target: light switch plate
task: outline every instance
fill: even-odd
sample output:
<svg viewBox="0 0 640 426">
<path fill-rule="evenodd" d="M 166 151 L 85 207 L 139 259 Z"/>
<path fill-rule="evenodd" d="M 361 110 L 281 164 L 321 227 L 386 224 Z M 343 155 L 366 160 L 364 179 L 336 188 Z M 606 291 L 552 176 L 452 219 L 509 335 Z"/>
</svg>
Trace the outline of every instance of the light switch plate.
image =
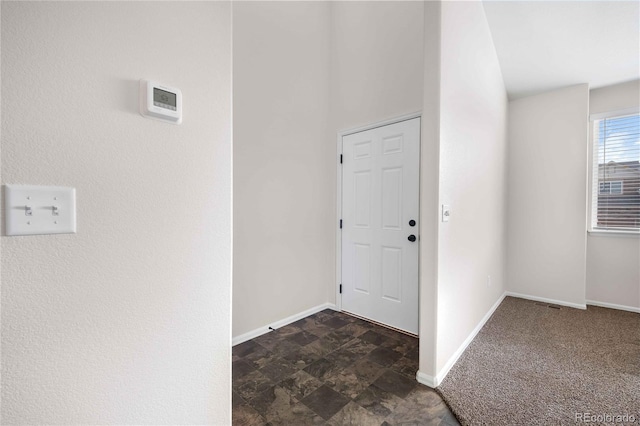
<svg viewBox="0 0 640 426">
<path fill-rule="evenodd" d="M 442 222 L 448 222 L 450 218 L 450 209 L 449 205 L 442 205 Z"/>
<path fill-rule="evenodd" d="M 76 211 L 75 188 L 64 187 L 21 185 L 5 185 L 5 206 L 6 236 L 76 233 Z"/>
</svg>

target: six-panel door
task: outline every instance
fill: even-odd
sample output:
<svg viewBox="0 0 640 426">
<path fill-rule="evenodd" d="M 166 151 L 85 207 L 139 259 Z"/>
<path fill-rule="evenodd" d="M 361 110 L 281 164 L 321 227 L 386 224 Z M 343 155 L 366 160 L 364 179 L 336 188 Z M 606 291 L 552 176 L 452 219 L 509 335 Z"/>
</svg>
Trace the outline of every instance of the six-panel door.
<svg viewBox="0 0 640 426">
<path fill-rule="evenodd" d="M 343 137 L 342 240 L 342 310 L 418 335 L 418 247 L 420 118 L 415 118 L 393 124 L 349 135 Z"/>
</svg>

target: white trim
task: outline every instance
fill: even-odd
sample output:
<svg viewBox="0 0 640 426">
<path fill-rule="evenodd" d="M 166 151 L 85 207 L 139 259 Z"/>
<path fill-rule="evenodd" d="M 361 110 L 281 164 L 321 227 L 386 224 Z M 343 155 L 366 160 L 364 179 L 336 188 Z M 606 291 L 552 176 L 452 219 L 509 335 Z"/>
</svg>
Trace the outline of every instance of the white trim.
<svg viewBox="0 0 640 426">
<path fill-rule="evenodd" d="M 594 174 L 594 170 L 598 170 L 598 152 L 596 144 L 594 143 L 595 129 L 595 123 L 591 122 L 589 126 L 588 135 L 589 139 L 588 140 L 588 173 L 587 177 L 588 183 L 587 187 L 588 213 L 587 232 L 593 229 L 594 218 L 597 218 L 597 196 L 594 191 L 595 187 L 599 185 L 599 178 L 598 173 Z"/>
<path fill-rule="evenodd" d="M 601 195 L 615 195 L 624 194 L 624 181 L 607 181 L 610 182 L 621 182 L 621 192 L 613 194 L 600 192 L 600 184 L 605 182 L 600 182 L 598 158 L 598 144 L 596 138 L 596 123 L 592 123 L 589 127 L 589 142 L 590 148 L 588 151 L 588 190 L 587 197 L 589 201 L 587 233 L 596 235 L 599 234 L 615 234 L 640 235 L 640 229 L 636 228 L 607 229 L 597 228 L 594 224 L 597 220 L 597 216 L 598 200 Z M 612 118 L 629 115 L 640 114 L 640 107 L 633 107 L 621 110 L 595 114 L 589 116 L 592 122 L 608 118 Z"/>
<path fill-rule="evenodd" d="M 441 383 L 462 354 L 491 317 L 507 295 L 505 291 L 489 310 L 474 329 L 457 350 L 449 359 L 445 365 L 436 376 L 436 382 L 438 386 Z"/>
<path fill-rule="evenodd" d="M 369 130 L 409 120 L 416 118 L 421 118 L 423 112 L 419 111 L 389 119 L 378 122 L 375 123 L 348 129 L 338 132 L 338 136 L 340 140 L 344 136 Z"/>
<path fill-rule="evenodd" d="M 579 309 L 586 310 L 586 304 L 581 304 L 552 299 L 541 297 L 529 295 L 507 291 L 505 296 L 509 296 L 529 300 L 543 302 L 551 304 L 559 305 Z"/>
<path fill-rule="evenodd" d="M 499 298 L 480 321 L 464 341 L 449 359 L 443 368 L 439 371 L 435 377 L 418 371 L 416 375 L 416 380 L 420 383 L 433 388 L 439 386 L 452 368 L 473 340 L 491 317 L 507 295 L 505 291 Z"/>
<path fill-rule="evenodd" d="M 620 109 L 622 110 L 611 111 L 593 114 L 590 115 L 589 118 L 590 121 L 602 120 L 607 118 L 618 117 L 640 113 L 640 107 L 630 107 L 632 108 Z"/>
<path fill-rule="evenodd" d="M 439 384 L 436 380 L 436 378 L 432 376 L 426 374 L 420 371 L 419 370 L 416 374 L 416 379 L 419 383 L 429 387 L 434 388 L 438 386 Z"/>
<path fill-rule="evenodd" d="M 596 306 L 600 307 L 620 310 L 632 312 L 636 313 L 640 313 L 640 307 L 634 307 L 603 302 L 596 301 L 590 300 L 586 300 L 586 304 L 590 306 Z"/>
<path fill-rule="evenodd" d="M 343 153 L 342 144 L 342 140 L 344 136 L 385 126 L 417 118 L 422 118 L 422 111 L 415 112 L 396 117 L 371 124 L 354 128 L 344 130 L 337 132 L 337 154 L 336 159 L 337 163 L 336 210 L 336 283 L 335 293 L 336 301 L 334 310 L 342 311 L 342 298 L 339 289 L 342 277 L 342 231 L 339 226 L 339 222 L 342 217 L 342 165 L 340 162 L 340 157 Z M 420 144 L 422 135 L 422 123 L 420 129 Z M 421 171 L 421 163 L 418 170 Z"/>
<path fill-rule="evenodd" d="M 640 236 L 640 230 L 633 230 L 611 229 L 600 229 L 597 228 L 593 229 L 588 230 L 589 235 L 596 236 L 628 236 L 635 237 Z"/>
<path fill-rule="evenodd" d="M 270 325 L 266 325 L 251 331 L 232 338 L 232 346 L 234 346 L 257 337 L 267 333 L 272 330 L 269 328 L 277 329 L 321 311 L 327 309 L 337 310 L 335 304 L 325 303 L 275 322 Z"/>
</svg>

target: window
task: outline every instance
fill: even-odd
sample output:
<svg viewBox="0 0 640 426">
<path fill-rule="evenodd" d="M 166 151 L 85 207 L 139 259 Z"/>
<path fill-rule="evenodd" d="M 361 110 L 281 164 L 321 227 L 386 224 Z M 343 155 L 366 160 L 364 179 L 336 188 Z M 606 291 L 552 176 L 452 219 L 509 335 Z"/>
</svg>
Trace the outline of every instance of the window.
<svg viewBox="0 0 640 426">
<path fill-rule="evenodd" d="M 621 181 L 610 181 L 612 182 L 604 181 L 599 181 L 599 193 L 600 195 L 623 194 L 622 186 L 623 182 Z"/>
<path fill-rule="evenodd" d="M 593 161 L 592 176 L 593 180 L 591 226 L 591 230 L 640 232 L 640 113 L 621 115 L 612 115 L 594 120 L 593 127 Z"/>
</svg>

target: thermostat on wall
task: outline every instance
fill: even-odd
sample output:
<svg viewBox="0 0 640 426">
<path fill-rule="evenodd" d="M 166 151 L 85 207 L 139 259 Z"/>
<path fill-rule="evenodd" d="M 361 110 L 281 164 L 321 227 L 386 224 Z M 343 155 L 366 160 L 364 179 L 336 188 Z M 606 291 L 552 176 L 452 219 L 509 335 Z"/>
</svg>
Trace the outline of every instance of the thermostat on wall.
<svg viewBox="0 0 640 426">
<path fill-rule="evenodd" d="M 179 89 L 158 84 L 157 82 L 148 80 L 140 80 L 140 112 L 143 116 L 161 120 L 176 124 L 182 123 L 182 94 Z"/>
</svg>

